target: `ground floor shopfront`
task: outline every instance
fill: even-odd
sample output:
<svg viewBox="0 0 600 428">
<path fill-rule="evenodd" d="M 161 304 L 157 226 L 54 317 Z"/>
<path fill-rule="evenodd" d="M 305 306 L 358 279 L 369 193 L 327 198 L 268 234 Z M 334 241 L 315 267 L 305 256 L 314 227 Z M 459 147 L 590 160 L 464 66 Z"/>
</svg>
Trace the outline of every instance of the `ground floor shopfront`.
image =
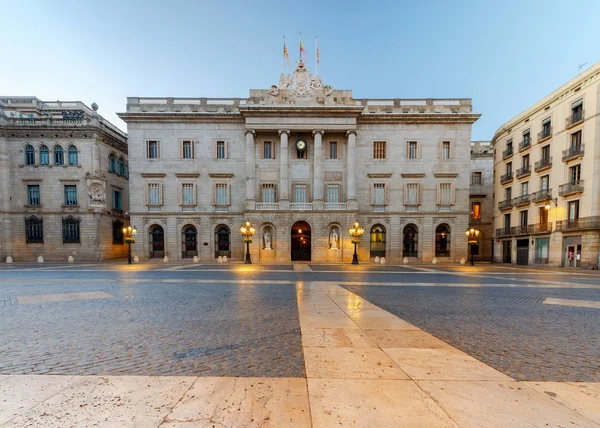
<svg viewBox="0 0 600 428">
<path fill-rule="evenodd" d="M 157 259 L 182 260 L 197 257 L 201 261 L 213 261 L 219 257 L 226 257 L 231 260 L 243 260 L 246 248 L 240 228 L 246 220 L 250 220 L 256 230 L 249 248 L 253 262 L 290 262 L 294 261 L 333 262 L 351 262 L 354 249 L 348 230 L 357 219 L 365 230 L 357 249 L 360 261 L 368 261 L 385 258 L 387 262 L 401 263 L 406 257 L 409 261 L 429 263 L 435 258 L 437 262 L 458 262 L 468 254 L 465 232 L 468 222 L 467 216 L 438 216 L 408 217 L 397 215 L 364 215 L 346 212 L 338 213 L 317 212 L 303 213 L 290 212 L 264 213 L 246 213 L 213 213 L 192 215 L 132 215 L 131 222 L 138 230 L 136 241 L 132 246 L 132 253 L 142 260 Z"/>
</svg>

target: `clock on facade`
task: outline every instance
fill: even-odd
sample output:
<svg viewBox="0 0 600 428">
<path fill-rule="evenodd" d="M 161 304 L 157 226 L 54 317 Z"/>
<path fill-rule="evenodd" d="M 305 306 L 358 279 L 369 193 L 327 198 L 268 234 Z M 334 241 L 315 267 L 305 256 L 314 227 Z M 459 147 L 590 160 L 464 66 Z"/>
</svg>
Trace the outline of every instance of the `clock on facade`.
<svg viewBox="0 0 600 428">
<path fill-rule="evenodd" d="M 302 139 L 298 139 L 296 143 L 296 146 L 299 151 L 304 151 L 306 147 L 306 142 Z"/>
</svg>

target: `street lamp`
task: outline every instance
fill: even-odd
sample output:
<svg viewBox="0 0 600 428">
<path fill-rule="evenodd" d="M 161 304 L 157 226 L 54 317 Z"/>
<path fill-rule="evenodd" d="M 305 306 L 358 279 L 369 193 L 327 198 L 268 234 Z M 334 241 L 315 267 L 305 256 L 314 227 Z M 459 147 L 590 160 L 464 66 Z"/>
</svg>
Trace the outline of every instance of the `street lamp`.
<svg viewBox="0 0 600 428">
<path fill-rule="evenodd" d="M 128 245 L 128 264 L 132 264 L 131 249 L 131 244 L 136 242 L 135 241 L 135 237 L 137 233 L 137 229 L 130 225 L 122 229 L 124 237 L 125 237 L 125 241 Z"/>
<path fill-rule="evenodd" d="M 551 198 L 547 200 L 546 199 L 545 208 L 547 210 L 548 210 L 552 207 L 551 206 L 550 202 L 554 203 L 555 206 L 557 206 L 557 202 L 558 198 Z"/>
<path fill-rule="evenodd" d="M 354 245 L 354 252 L 353 257 L 352 264 L 359 264 L 358 259 L 357 249 L 357 245 L 360 241 L 360 237 L 364 234 L 364 230 L 360 225 L 358 221 L 357 220 L 349 230 L 349 233 L 352 238 L 352 241 L 351 241 Z"/>
<path fill-rule="evenodd" d="M 253 225 L 247 220 L 244 225 L 239 229 L 244 237 L 244 241 L 246 244 L 246 249 L 245 264 L 252 264 L 250 257 L 249 245 L 252 241 L 252 237 L 255 233 L 255 229 Z"/>
<path fill-rule="evenodd" d="M 468 239 L 468 243 L 470 251 L 471 261 L 471 266 L 474 266 L 474 261 L 473 246 L 478 244 L 478 243 L 477 239 L 480 233 L 481 232 L 477 229 L 475 228 L 471 228 L 465 231 L 465 232 Z"/>
</svg>

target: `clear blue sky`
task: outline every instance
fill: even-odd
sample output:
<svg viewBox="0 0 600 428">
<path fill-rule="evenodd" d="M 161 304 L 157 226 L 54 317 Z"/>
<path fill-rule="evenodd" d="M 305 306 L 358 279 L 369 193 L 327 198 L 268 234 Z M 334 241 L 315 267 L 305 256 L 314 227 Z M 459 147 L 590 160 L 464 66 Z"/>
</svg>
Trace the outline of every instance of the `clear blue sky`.
<svg viewBox="0 0 600 428">
<path fill-rule="evenodd" d="M 587 67 L 600 60 L 600 0 L 570 2 L 550 0 L 538 1 L 342 1 L 182 1 L 128 1 L 0 0 L 3 39 L 0 72 L 0 95 L 34 95 L 45 100 L 78 100 L 99 103 L 101 114 L 124 130 L 126 126 L 114 113 L 125 110 L 126 96 L 247 97 L 249 88 L 266 88 L 277 82 L 282 68 L 282 36 L 286 35 L 292 63 L 298 59 L 298 32 L 302 33 L 311 71 L 314 67 L 314 36 L 318 35 L 321 54 L 320 73 L 325 83 L 339 89 L 352 89 L 356 98 L 472 97 L 475 111 L 484 115 L 473 127 L 473 139 L 489 140 L 500 125 L 577 74 L 579 64 L 588 62 Z"/>
</svg>

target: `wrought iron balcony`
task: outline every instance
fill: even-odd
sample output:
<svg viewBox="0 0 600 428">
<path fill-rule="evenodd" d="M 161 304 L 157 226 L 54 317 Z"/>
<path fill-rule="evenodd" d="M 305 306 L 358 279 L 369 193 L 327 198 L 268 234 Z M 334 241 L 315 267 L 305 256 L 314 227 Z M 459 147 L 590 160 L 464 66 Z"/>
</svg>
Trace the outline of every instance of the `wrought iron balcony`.
<svg viewBox="0 0 600 428">
<path fill-rule="evenodd" d="M 510 147 L 503 151 L 503 160 L 508 158 L 512 156 L 513 154 L 513 149 L 514 148 Z"/>
<path fill-rule="evenodd" d="M 600 216 L 592 216 L 590 217 L 584 217 L 573 220 L 566 220 L 558 221 L 556 226 L 556 230 L 559 231 L 587 230 L 600 229 Z"/>
<path fill-rule="evenodd" d="M 313 207 L 312 203 L 299 203 L 295 202 L 297 203 L 291 203 L 289 204 L 290 210 L 301 211 L 308 211 L 313 209 Z"/>
<path fill-rule="evenodd" d="M 534 202 L 541 202 L 548 201 L 553 198 L 552 197 L 552 189 L 542 189 L 542 190 L 535 192 L 531 194 L 531 200 Z"/>
<path fill-rule="evenodd" d="M 324 210 L 346 210 L 347 208 L 347 204 L 345 203 L 333 203 L 329 202 L 331 203 L 325 203 L 324 206 Z"/>
<path fill-rule="evenodd" d="M 530 175 L 531 173 L 531 166 L 529 165 L 524 166 L 524 167 L 517 169 L 516 174 L 516 178 L 522 178 Z"/>
<path fill-rule="evenodd" d="M 583 192 L 584 190 L 584 180 L 579 180 L 563 184 L 563 185 L 559 186 L 559 196 L 566 196 L 574 194 Z"/>
<path fill-rule="evenodd" d="M 553 223 L 549 222 L 548 223 L 544 223 L 529 225 L 528 228 L 528 233 L 531 234 L 543 234 L 552 232 L 552 224 Z"/>
<path fill-rule="evenodd" d="M 264 202 L 258 203 L 258 201 L 255 205 L 255 209 L 258 210 L 279 210 L 279 203 L 277 202 Z"/>
<path fill-rule="evenodd" d="M 507 199 L 509 200 L 506 200 L 498 202 L 498 209 L 501 210 L 511 209 L 512 207 L 512 199 Z"/>
<path fill-rule="evenodd" d="M 520 236 L 527 235 L 529 234 L 527 225 L 523 225 L 525 226 L 516 226 L 511 228 L 511 235 L 514 236 Z"/>
<path fill-rule="evenodd" d="M 572 127 L 584 121 L 584 111 L 585 110 L 581 109 L 579 110 L 572 110 L 570 115 L 566 118 L 565 128 L 567 129 Z"/>
<path fill-rule="evenodd" d="M 530 139 L 529 138 L 527 139 L 522 140 L 519 145 L 519 150 L 520 152 L 525 150 L 531 147 Z"/>
<path fill-rule="evenodd" d="M 576 158 L 580 158 L 583 157 L 584 153 L 584 144 L 579 145 L 570 147 L 562 152 L 562 158 L 563 162 L 566 162 Z"/>
<path fill-rule="evenodd" d="M 495 234 L 497 238 L 506 237 L 512 236 L 511 235 L 511 228 L 507 227 L 504 228 L 496 229 L 496 234 Z"/>
<path fill-rule="evenodd" d="M 545 128 L 541 131 L 538 134 L 538 143 L 539 143 L 548 139 L 551 137 L 552 137 L 552 126 Z"/>
<path fill-rule="evenodd" d="M 500 182 L 501 184 L 505 184 L 510 182 L 513 181 L 513 176 L 512 172 L 508 172 L 500 177 Z"/>
<path fill-rule="evenodd" d="M 512 205 L 516 207 L 525 206 L 530 204 L 531 202 L 530 195 L 523 195 L 512 199 Z"/>
<path fill-rule="evenodd" d="M 552 167 L 552 157 L 548 157 L 550 158 L 543 158 L 540 160 L 535 162 L 534 167 L 535 172 L 540 172 L 544 170 L 548 169 Z"/>
</svg>

